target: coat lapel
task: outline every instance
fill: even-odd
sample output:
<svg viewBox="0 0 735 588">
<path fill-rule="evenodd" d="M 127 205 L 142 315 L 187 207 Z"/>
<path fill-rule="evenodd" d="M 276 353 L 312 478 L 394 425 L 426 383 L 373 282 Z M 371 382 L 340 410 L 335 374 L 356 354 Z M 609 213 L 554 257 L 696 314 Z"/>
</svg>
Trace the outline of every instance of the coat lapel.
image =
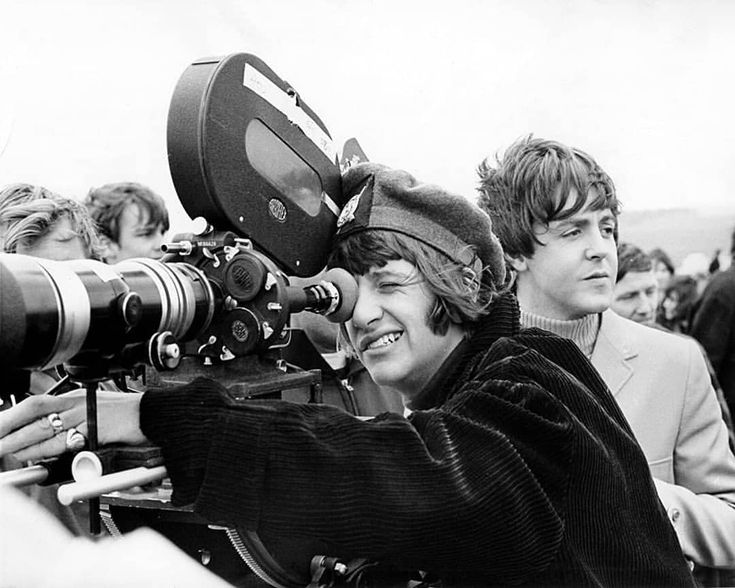
<svg viewBox="0 0 735 588">
<path fill-rule="evenodd" d="M 633 369 L 630 360 L 638 355 L 637 345 L 625 328 L 625 320 L 610 310 L 603 312 L 600 329 L 591 358 L 591 362 L 600 374 L 614 396 L 620 392 L 633 374 Z"/>
</svg>

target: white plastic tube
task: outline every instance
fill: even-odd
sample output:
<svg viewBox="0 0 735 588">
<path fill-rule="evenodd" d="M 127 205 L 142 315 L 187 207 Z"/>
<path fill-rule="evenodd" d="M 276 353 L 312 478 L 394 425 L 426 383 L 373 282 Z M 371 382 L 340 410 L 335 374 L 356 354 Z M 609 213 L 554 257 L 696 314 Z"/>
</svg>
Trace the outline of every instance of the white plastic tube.
<svg viewBox="0 0 735 588">
<path fill-rule="evenodd" d="M 122 471 L 60 486 L 57 493 L 58 501 L 64 505 L 69 505 L 77 501 L 101 496 L 105 493 L 122 490 L 138 485 L 142 485 L 165 478 L 167 474 L 166 466 L 157 466 L 152 468 L 140 467 Z"/>
</svg>

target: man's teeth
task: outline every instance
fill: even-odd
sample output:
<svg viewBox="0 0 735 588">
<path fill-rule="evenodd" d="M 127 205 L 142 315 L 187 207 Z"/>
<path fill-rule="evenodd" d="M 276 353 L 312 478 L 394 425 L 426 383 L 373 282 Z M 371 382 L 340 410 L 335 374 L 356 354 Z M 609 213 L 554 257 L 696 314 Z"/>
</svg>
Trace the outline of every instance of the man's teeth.
<svg viewBox="0 0 735 588">
<path fill-rule="evenodd" d="M 366 347 L 369 349 L 373 349 L 381 347 L 386 346 L 394 342 L 401 337 L 401 333 L 389 333 L 372 342 Z"/>
</svg>

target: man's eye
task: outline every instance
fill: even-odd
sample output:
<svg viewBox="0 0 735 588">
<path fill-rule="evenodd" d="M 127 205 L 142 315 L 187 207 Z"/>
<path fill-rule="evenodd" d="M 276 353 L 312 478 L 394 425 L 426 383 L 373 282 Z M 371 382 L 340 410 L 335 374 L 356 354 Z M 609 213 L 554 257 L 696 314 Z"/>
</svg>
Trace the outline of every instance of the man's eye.
<svg viewBox="0 0 735 588">
<path fill-rule="evenodd" d="M 562 234 L 562 237 L 568 238 L 569 237 L 573 237 L 577 236 L 580 232 L 580 230 L 578 229 L 572 229 Z"/>
<path fill-rule="evenodd" d="M 399 284 L 395 282 L 381 282 L 379 283 L 378 284 L 378 289 L 382 291 L 392 291 L 401 286 Z"/>
<path fill-rule="evenodd" d="M 613 236 L 614 234 L 614 226 L 605 226 L 601 228 L 602 233 L 607 236 Z"/>
</svg>

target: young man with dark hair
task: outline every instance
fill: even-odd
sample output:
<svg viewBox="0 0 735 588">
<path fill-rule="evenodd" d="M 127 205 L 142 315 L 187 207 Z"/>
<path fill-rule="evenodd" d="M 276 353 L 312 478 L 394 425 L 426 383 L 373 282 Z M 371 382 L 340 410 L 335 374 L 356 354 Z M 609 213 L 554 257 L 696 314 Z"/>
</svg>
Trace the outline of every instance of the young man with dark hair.
<svg viewBox="0 0 735 588">
<path fill-rule="evenodd" d="M 650 257 L 637 246 L 627 243 L 620 243 L 617 248 L 618 266 L 611 307 L 615 312 L 621 316 L 642 324 L 652 325 L 655 321 L 659 295 L 656 277 L 653 271 L 653 263 Z"/>
<path fill-rule="evenodd" d="M 523 326 L 541 328 L 572 339 L 595 366 L 619 404 L 646 455 L 661 500 L 667 510 L 686 556 L 701 567 L 735 568 L 735 458 L 729 449 L 727 433 L 701 352 L 693 341 L 637 324 L 609 311 L 617 268 L 616 244 L 619 205 L 612 180 L 588 154 L 554 141 L 529 137 L 514 143 L 497 162 L 486 160 L 479 166 L 481 204 L 490 215 L 513 272 Z"/>
<path fill-rule="evenodd" d="M 90 190 L 85 200 L 85 204 L 97 225 L 99 231 L 103 249 L 102 258 L 108 263 L 116 263 L 125 259 L 139 257 L 158 259 L 162 254 L 160 249 L 164 235 L 169 228 L 169 218 L 165 203 L 160 196 L 144 185 L 133 182 L 121 182 L 104 185 Z"/>
<path fill-rule="evenodd" d="M 411 175 L 374 164 L 359 164 L 346 171 L 342 187 L 351 198 L 341 213 L 330 265 L 348 269 L 356 280 L 358 294 L 351 319 L 344 326 L 350 345 L 376 382 L 400 393 L 411 415 L 385 414 L 363 421 L 333 407 L 273 401 L 247 402 L 231 408 L 219 383 L 200 379 L 178 389 L 123 395 L 101 395 L 98 402 L 101 442 L 154 443 L 161 445 L 178 504 L 190 503 L 210 521 L 227 521 L 257 532 L 318 542 L 328 555 L 382 562 L 373 572 L 422 570 L 442 579 L 441 586 L 539 586 L 623 585 L 691 586 L 693 579 L 657 495 L 644 458 L 621 412 L 589 363 L 572 342 L 541 331 L 521 332 L 516 298 L 504 290 L 505 262 L 488 216 L 466 198 L 417 181 Z M 27 401 L 0 416 L 0 451 L 31 460 L 65 451 L 64 440 L 48 428 L 46 415 L 56 412 L 65 426 L 86 431 L 84 398 L 71 395 Z"/>
</svg>

